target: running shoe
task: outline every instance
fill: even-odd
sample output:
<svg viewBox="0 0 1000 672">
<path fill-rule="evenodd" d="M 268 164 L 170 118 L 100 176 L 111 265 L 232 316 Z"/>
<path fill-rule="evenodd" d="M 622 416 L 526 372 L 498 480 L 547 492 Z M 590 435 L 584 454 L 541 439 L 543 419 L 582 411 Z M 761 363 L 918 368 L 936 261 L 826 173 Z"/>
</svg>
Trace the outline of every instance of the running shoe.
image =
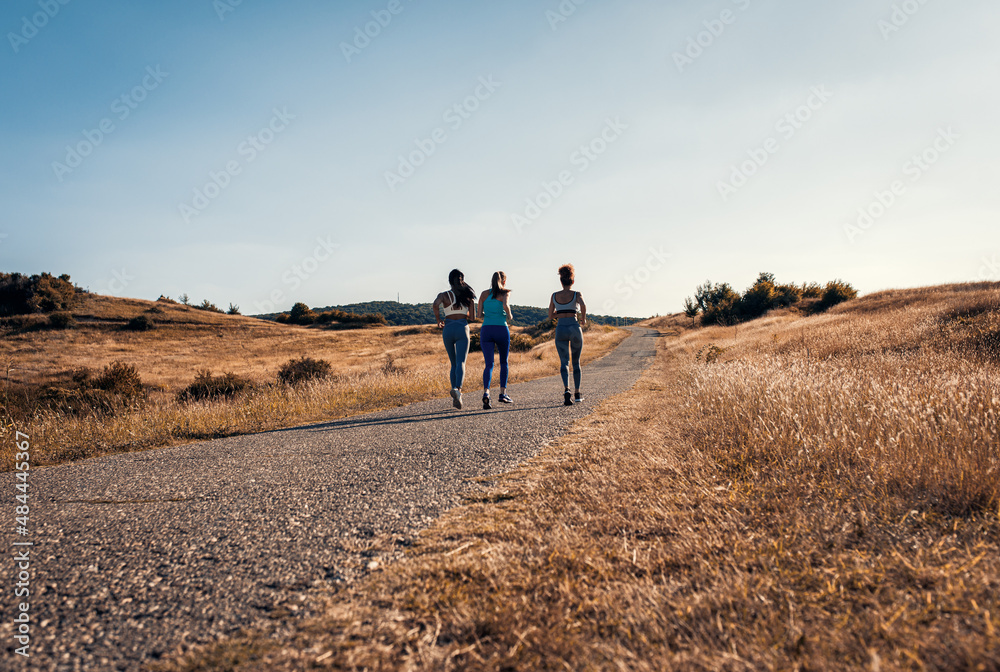
<svg viewBox="0 0 1000 672">
<path fill-rule="evenodd" d="M 583 401 L 585 399 L 584 398 L 580 392 L 576 392 L 575 394 L 574 401 L 575 403 L 579 403 Z"/>
<path fill-rule="evenodd" d="M 453 404 L 455 408 L 460 409 L 462 408 L 462 401 L 461 394 L 457 388 L 453 388 L 451 391 L 451 395 L 453 399 Z"/>
<path fill-rule="evenodd" d="M 571 406 L 573 405 L 572 396 L 570 392 L 567 390 L 564 394 L 564 406 Z"/>
<path fill-rule="evenodd" d="M 498 398 L 500 402 L 508 404 L 513 403 L 511 398 L 505 393 L 501 393 Z"/>
<path fill-rule="evenodd" d="M 488 410 L 492 409 L 492 407 L 489 395 L 484 394 L 482 399 L 483 403 L 483 409 Z"/>
</svg>

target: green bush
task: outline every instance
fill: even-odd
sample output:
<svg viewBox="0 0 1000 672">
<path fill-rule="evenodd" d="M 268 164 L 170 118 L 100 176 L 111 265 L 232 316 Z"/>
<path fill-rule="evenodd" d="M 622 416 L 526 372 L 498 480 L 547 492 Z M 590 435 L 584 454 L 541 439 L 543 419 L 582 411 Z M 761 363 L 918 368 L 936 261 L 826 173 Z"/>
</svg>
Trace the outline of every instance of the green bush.
<svg viewBox="0 0 1000 672">
<path fill-rule="evenodd" d="M 70 312 L 62 311 L 58 311 L 50 314 L 48 320 L 50 326 L 56 329 L 66 329 L 74 327 L 77 324 Z"/>
<path fill-rule="evenodd" d="M 41 312 L 45 313 L 68 310 L 76 303 L 78 290 L 71 282 L 69 274 L 55 277 L 48 273 L 43 273 L 29 276 L 18 273 L 0 273 L 0 316 L 29 314 Z"/>
<path fill-rule="evenodd" d="M 857 298 L 857 291 L 849 284 L 838 279 L 827 283 L 820 301 L 815 305 L 815 312 L 822 312 L 840 303 Z"/>
<path fill-rule="evenodd" d="M 250 379 L 228 372 L 214 377 L 208 369 L 197 372 L 195 381 L 178 394 L 178 401 L 184 403 L 193 401 L 214 400 L 223 398 L 230 399 L 253 389 L 253 385 Z"/>
<path fill-rule="evenodd" d="M 154 329 L 156 325 L 153 319 L 148 315 L 144 314 L 131 318 L 125 326 L 126 329 L 132 331 L 148 331 Z"/>
<path fill-rule="evenodd" d="M 331 372 L 331 364 L 325 360 L 319 360 L 304 356 L 298 359 L 291 359 L 282 366 L 278 373 L 278 382 L 288 385 L 296 385 L 314 379 L 322 379 L 328 377 Z"/>
<path fill-rule="evenodd" d="M 803 283 L 801 290 L 801 294 L 802 298 L 821 298 L 824 290 L 820 284 L 815 282 L 811 282 L 809 283 Z"/>
</svg>

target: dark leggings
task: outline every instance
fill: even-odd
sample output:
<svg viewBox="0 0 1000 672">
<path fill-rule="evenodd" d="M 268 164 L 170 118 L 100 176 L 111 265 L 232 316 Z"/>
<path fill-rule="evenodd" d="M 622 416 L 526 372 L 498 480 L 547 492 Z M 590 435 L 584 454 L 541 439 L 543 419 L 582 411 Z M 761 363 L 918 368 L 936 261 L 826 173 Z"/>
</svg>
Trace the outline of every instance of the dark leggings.
<svg viewBox="0 0 1000 672">
<path fill-rule="evenodd" d="M 555 344 L 560 360 L 560 374 L 565 388 L 569 389 L 568 372 L 568 366 L 570 359 L 570 352 L 572 349 L 572 356 L 573 376 L 576 389 L 580 389 L 582 374 L 580 362 L 583 343 L 583 335 L 579 324 L 575 318 L 559 318 L 555 334 Z"/>
<path fill-rule="evenodd" d="M 485 366 L 483 376 L 483 384 L 484 390 L 489 390 L 494 366 L 494 347 L 500 354 L 500 386 L 506 389 L 508 381 L 508 363 L 510 343 L 510 332 L 508 326 L 490 325 L 485 325 L 481 328 L 480 337 L 480 344 L 484 356 Z"/>
</svg>

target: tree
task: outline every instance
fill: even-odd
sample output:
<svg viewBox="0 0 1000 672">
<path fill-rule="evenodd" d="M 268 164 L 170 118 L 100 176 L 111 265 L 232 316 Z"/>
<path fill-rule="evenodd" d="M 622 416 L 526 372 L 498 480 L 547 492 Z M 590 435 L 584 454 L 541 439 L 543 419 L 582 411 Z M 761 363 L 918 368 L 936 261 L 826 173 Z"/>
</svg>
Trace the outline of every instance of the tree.
<svg viewBox="0 0 1000 672">
<path fill-rule="evenodd" d="M 310 309 L 307 305 L 301 302 L 297 302 L 293 306 L 290 312 L 290 317 L 289 321 L 293 323 L 305 325 L 314 323 L 317 317 L 316 313 Z"/>
<path fill-rule="evenodd" d="M 230 315 L 241 315 L 240 309 L 238 305 L 231 303 L 229 304 L 229 308 L 227 312 Z"/>
<path fill-rule="evenodd" d="M 685 315 L 692 319 L 692 324 L 700 311 L 699 305 L 691 297 L 687 297 L 684 302 L 684 311 Z"/>
<path fill-rule="evenodd" d="M 190 305 L 190 300 L 189 296 L 185 293 L 184 293 L 179 296 L 179 298 L 180 302 L 184 305 L 186 306 Z"/>
</svg>

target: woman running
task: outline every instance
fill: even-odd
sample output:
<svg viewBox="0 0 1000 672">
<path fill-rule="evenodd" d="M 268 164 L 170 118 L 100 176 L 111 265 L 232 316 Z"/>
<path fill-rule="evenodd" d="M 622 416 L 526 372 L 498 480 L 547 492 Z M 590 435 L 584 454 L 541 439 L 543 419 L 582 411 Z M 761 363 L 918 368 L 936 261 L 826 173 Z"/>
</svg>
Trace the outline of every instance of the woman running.
<svg viewBox="0 0 1000 672">
<path fill-rule="evenodd" d="M 475 292 L 464 280 L 464 274 L 455 268 L 449 275 L 450 290 L 440 293 L 432 304 L 432 308 L 438 327 L 443 329 L 443 339 L 451 364 L 450 380 L 452 389 L 451 394 L 455 408 L 462 409 L 462 398 L 461 391 L 465 375 L 465 366 L 470 344 L 469 321 L 475 318 Z M 442 308 L 444 315 L 442 320 L 441 313 Z"/>
<path fill-rule="evenodd" d="M 508 361 L 510 345 L 510 332 L 507 321 L 513 321 L 508 302 L 510 290 L 505 287 L 506 277 L 505 272 L 497 271 L 492 275 L 491 288 L 480 295 L 479 315 L 483 320 L 480 336 L 480 341 L 485 363 L 483 378 L 484 393 L 483 398 L 483 407 L 485 411 L 492 408 L 490 400 L 490 387 L 494 363 L 494 348 L 500 352 L 500 381 L 501 389 L 498 400 L 503 403 L 512 403 L 512 399 L 506 394 L 508 378 Z"/>
<path fill-rule="evenodd" d="M 580 390 L 582 374 L 580 360 L 583 343 L 582 327 L 586 327 L 586 305 L 580 293 L 570 290 L 575 281 L 574 267 L 570 264 L 564 264 L 558 271 L 563 289 L 552 295 L 548 311 L 549 319 L 558 319 L 555 334 L 555 342 L 560 361 L 560 372 L 564 386 L 564 405 L 569 406 L 584 400 Z M 571 352 L 575 387 L 575 399 L 571 395 L 568 378 L 568 368 Z"/>
</svg>

